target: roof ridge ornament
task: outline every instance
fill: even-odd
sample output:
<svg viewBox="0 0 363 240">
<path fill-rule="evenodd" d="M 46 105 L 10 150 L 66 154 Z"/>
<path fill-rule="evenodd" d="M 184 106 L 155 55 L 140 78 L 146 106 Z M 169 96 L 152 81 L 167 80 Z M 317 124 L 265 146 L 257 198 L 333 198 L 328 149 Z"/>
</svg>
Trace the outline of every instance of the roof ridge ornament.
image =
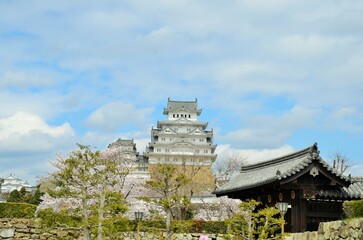
<svg viewBox="0 0 363 240">
<path fill-rule="evenodd" d="M 310 147 L 309 152 L 309 153 L 312 158 L 312 159 L 316 159 L 319 158 L 320 151 L 318 149 L 318 145 L 316 142 Z"/>
</svg>

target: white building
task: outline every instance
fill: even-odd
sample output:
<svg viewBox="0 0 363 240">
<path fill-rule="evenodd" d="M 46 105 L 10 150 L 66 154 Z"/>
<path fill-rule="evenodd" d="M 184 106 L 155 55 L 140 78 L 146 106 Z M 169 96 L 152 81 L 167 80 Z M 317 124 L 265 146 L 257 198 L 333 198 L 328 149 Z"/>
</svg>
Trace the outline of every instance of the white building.
<svg viewBox="0 0 363 240">
<path fill-rule="evenodd" d="M 113 149 L 119 151 L 119 157 L 123 158 L 124 162 L 120 164 L 124 164 L 129 165 L 124 167 L 128 167 L 132 168 L 132 171 L 128 177 L 135 178 L 142 178 L 149 179 L 148 163 L 147 159 L 142 155 L 139 155 L 139 153 L 136 148 L 136 144 L 132 138 L 132 140 L 124 139 L 119 139 L 114 142 L 110 144 L 109 143 L 108 149 L 112 150 Z"/>
<path fill-rule="evenodd" d="M 183 165 L 181 164 L 189 165 L 210 166 L 215 160 L 217 156 L 215 153 L 216 145 L 213 144 L 213 130 L 206 130 L 208 123 L 204 122 L 198 121 L 198 116 L 201 114 L 202 110 L 198 108 L 197 100 L 193 101 L 175 101 L 168 99 L 167 107 L 164 110 L 163 114 L 167 115 L 167 119 L 163 121 L 158 121 L 157 128 L 153 128 L 151 132 L 151 141 L 148 146 L 145 154 L 148 158 L 149 164 L 164 164 Z"/>
<path fill-rule="evenodd" d="M 30 184 L 25 181 L 23 181 L 19 178 L 17 178 L 14 174 L 10 174 L 9 176 L 3 179 L 3 183 L 1 185 L 1 193 L 9 193 L 13 191 L 14 190 L 21 190 L 22 187 L 26 187 L 25 188 L 27 192 L 31 192 L 33 189 L 33 188 Z"/>
</svg>

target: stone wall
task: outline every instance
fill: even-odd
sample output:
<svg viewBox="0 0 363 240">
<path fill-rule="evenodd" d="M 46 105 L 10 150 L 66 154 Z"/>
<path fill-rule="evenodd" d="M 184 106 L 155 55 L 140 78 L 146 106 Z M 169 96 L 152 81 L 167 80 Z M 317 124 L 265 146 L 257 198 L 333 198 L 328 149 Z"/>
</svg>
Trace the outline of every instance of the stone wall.
<svg viewBox="0 0 363 240">
<path fill-rule="evenodd" d="M 314 239 L 321 240 L 339 239 L 358 240 L 363 240 L 363 218 L 359 218 L 361 219 L 356 219 L 344 221 L 336 221 L 330 222 L 320 223 L 318 231 L 314 232 L 297 233 L 291 234 L 284 239 L 289 240 L 316 240 Z"/>
<path fill-rule="evenodd" d="M 70 239 L 79 239 L 80 235 L 80 231 L 78 229 L 66 228 L 60 228 L 56 230 L 53 230 L 45 232 L 41 231 L 41 229 L 37 228 L 34 220 L 30 219 L 0 219 L 0 240 L 31 240 L 39 239 L 43 240 Z"/>
<path fill-rule="evenodd" d="M 0 219 L 0 240 L 40 240 L 62 240 L 81 239 L 81 232 L 79 229 L 71 228 L 60 228 L 45 232 L 40 229 L 36 227 L 36 223 L 31 219 Z M 162 233 L 140 232 L 140 239 L 147 240 L 159 240 L 166 237 L 166 233 Z M 174 240 L 198 240 L 201 234 L 202 233 L 189 233 L 187 234 L 174 234 L 173 237 Z M 122 232 L 116 239 L 135 240 L 135 232 Z M 208 237 L 209 240 L 225 240 L 222 234 L 209 234 Z"/>
<path fill-rule="evenodd" d="M 0 219 L 0 240 L 39 240 L 76 239 L 81 239 L 81 233 L 79 229 L 69 228 L 60 228 L 45 232 L 36 227 L 34 220 L 28 219 Z M 285 239 L 288 240 L 325 240 L 336 239 L 359 240 L 363 239 L 363 218 L 346 221 L 338 221 L 321 223 L 317 232 L 310 232 L 289 234 Z M 147 240 L 159 240 L 166 237 L 166 233 L 162 233 L 140 232 L 140 239 Z M 184 234 L 173 234 L 173 240 L 198 240 L 201 234 L 199 233 L 186 233 Z M 125 232 L 120 234 L 118 239 L 133 240 L 135 239 L 135 232 Z M 223 234 L 208 234 L 208 240 L 224 240 L 226 239 Z"/>
</svg>

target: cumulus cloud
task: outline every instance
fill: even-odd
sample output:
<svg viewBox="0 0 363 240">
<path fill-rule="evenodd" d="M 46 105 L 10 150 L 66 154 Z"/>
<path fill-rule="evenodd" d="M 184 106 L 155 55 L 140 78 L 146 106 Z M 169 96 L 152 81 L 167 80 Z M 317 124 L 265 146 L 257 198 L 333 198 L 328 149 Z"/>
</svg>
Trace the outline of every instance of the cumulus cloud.
<svg viewBox="0 0 363 240">
<path fill-rule="evenodd" d="M 0 146 L 2 152 L 34 152 L 54 150 L 60 142 L 63 146 L 65 140 L 74 136 L 74 132 L 69 123 L 65 123 L 59 126 L 49 126 L 44 120 L 38 116 L 33 114 L 23 112 L 19 112 L 7 118 L 0 119 L 0 139 L 2 143 Z"/>
<path fill-rule="evenodd" d="M 85 122 L 90 126 L 98 129 L 102 129 L 107 131 L 111 131 L 119 128 L 125 125 L 132 125 L 136 123 L 135 125 L 146 124 L 148 118 L 154 109 L 150 108 L 141 108 L 139 109 L 129 103 L 119 102 L 113 102 L 105 105 L 99 108 L 93 112 L 91 114 Z"/>
<path fill-rule="evenodd" d="M 49 161 L 55 158 L 57 154 L 68 150 L 72 145 L 76 134 L 68 122 L 58 126 L 51 126 L 43 119 L 35 114 L 23 112 L 19 112 L 11 116 L 0 119 L 0 162 L 2 163 L 0 167 L 0 176 L 2 177 L 14 172 L 17 176 L 29 181 L 34 185 L 36 176 L 37 177 L 46 175 L 51 168 Z"/>
</svg>

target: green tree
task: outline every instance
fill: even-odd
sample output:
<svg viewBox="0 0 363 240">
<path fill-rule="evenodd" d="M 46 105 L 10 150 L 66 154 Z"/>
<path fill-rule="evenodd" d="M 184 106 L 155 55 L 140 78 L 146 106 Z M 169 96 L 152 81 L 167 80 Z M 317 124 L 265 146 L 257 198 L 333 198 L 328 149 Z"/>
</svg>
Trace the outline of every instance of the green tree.
<svg viewBox="0 0 363 240">
<path fill-rule="evenodd" d="M 97 240 L 103 239 L 104 233 L 104 229 L 107 228 L 109 233 L 110 228 L 104 224 L 112 224 L 113 221 L 117 221 L 121 214 L 125 212 L 127 208 L 123 196 L 111 187 L 116 184 L 117 162 L 107 159 L 101 155 L 100 151 L 92 151 L 90 147 L 78 144 L 79 149 L 70 153 L 67 158 L 58 157 L 57 161 L 53 164 L 59 170 L 52 174 L 53 180 L 53 184 L 57 187 L 49 192 L 52 197 L 73 199 L 79 202 L 79 206 L 74 213 L 80 217 L 82 221 L 82 226 L 84 238 L 86 240 L 90 239 L 91 232 L 94 228 L 97 235 Z M 107 198 L 113 199 L 113 202 L 107 201 Z"/>
<path fill-rule="evenodd" d="M 31 204 L 38 205 L 40 204 L 42 200 L 41 201 L 41 196 L 44 194 L 40 191 L 39 186 L 40 185 L 38 185 L 36 190 L 32 196 L 32 197 L 29 203 Z"/>
<path fill-rule="evenodd" d="M 280 217 L 279 212 L 276 208 L 269 207 L 261 208 L 261 203 L 254 200 L 248 200 L 250 201 L 245 201 L 240 204 L 240 209 L 241 213 L 235 214 L 230 221 L 231 227 L 231 233 L 237 235 L 241 236 L 243 240 L 264 239 L 269 239 L 270 236 L 275 234 L 276 231 L 280 228 L 282 221 Z"/>
<path fill-rule="evenodd" d="M 142 199 L 148 202 L 153 203 L 162 208 L 165 213 L 166 217 L 166 226 L 167 238 L 170 240 L 172 239 L 171 223 L 172 217 L 172 210 L 181 206 L 189 203 L 189 198 L 182 194 L 182 188 L 190 181 L 183 172 L 179 172 L 177 167 L 173 165 L 165 165 L 157 164 L 155 171 L 151 171 L 151 180 L 147 181 L 146 184 L 151 190 L 157 194 L 155 197 L 143 197 Z"/>
<path fill-rule="evenodd" d="M 16 189 L 12 191 L 11 192 L 7 200 L 7 202 L 22 202 L 24 198 L 24 197 L 20 191 Z"/>
</svg>

